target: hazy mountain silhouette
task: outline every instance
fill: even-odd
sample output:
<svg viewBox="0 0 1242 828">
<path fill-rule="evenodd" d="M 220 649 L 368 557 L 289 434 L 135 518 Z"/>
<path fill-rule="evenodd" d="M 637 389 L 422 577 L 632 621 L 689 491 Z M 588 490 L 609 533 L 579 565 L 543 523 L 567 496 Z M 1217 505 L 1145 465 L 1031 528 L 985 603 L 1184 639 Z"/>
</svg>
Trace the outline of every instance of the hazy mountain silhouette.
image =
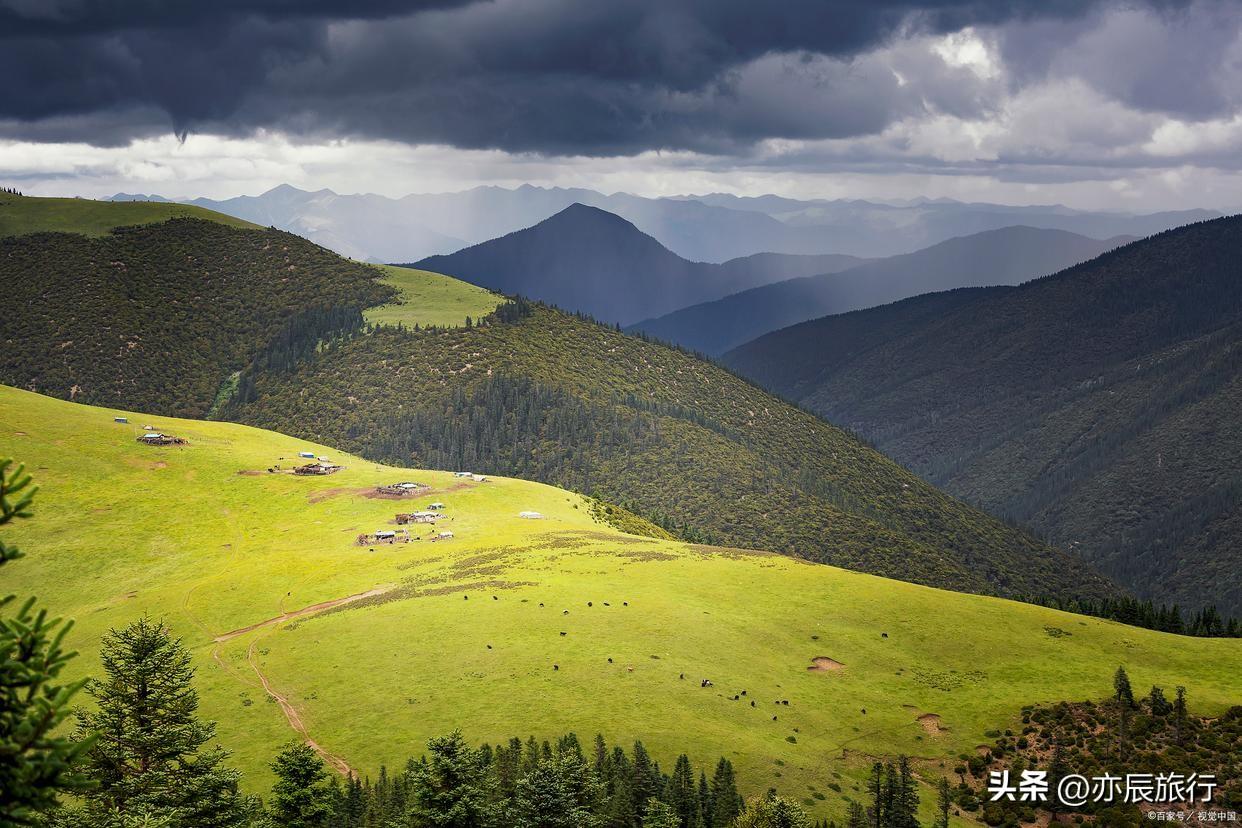
<svg viewBox="0 0 1242 828">
<path fill-rule="evenodd" d="M 748 290 L 710 302 L 680 309 L 664 316 L 639 322 L 631 328 L 707 354 L 719 354 L 771 331 L 814 318 L 887 303 L 923 293 L 963 287 L 1016 284 L 1089 259 L 1130 239 L 1125 238 L 1100 241 L 1064 231 L 1015 226 L 952 239 L 917 252 L 869 262 L 839 273 L 792 279 Z"/>
</svg>

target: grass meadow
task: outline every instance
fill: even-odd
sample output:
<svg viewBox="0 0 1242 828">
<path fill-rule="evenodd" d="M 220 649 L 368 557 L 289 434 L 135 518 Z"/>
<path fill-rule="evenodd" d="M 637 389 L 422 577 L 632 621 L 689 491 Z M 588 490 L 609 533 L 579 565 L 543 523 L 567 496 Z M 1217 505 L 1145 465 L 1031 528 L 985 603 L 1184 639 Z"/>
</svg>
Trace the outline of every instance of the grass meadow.
<svg viewBox="0 0 1242 828">
<path fill-rule="evenodd" d="M 296 734 L 277 695 L 323 751 L 364 775 L 405 761 L 431 736 L 459 727 L 474 742 L 576 731 L 585 742 L 601 731 L 610 742 L 641 738 L 666 769 L 682 750 L 699 766 L 729 756 L 748 794 L 772 787 L 810 804 L 818 815 L 841 817 L 873 756 L 911 754 L 929 784 L 987 739 L 984 732 L 1013 725 L 1023 704 L 1107 696 L 1115 666 L 1124 663 L 1137 687 L 1186 685 L 1194 711 L 1211 714 L 1242 700 L 1242 641 L 1179 637 L 999 599 L 941 591 L 753 551 L 701 547 L 623 534 L 592 519 L 586 499 L 554 487 L 512 479 L 463 480 L 446 471 L 392 469 L 272 432 L 224 423 L 179 420 L 87 407 L 0 386 L 0 453 L 24 460 L 40 486 L 34 518 L 4 529 L 29 555 L 4 569 L 4 591 L 37 596 L 55 611 L 76 619 L 74 674 L 96 673 L 99 636 L 145 613 L 164 619 L 194 652 L 203 714 L 219 723 L 219 737 L 256 792 L 268 789 L 270 757 Z M 443 501 L 452 539 L 370 547 L 355 544 L 357 535 L 391 527 L 395 512 L 422 508 Z M 302 477 L 266 469 L 294 466 L 299 451 L 312 451 L 346 467 L 332 476 Z M 405 480 L 425 483 L 432 491 L 408 500 L 377 499 L 374 486 Z M 135 441 L 145 423 L 189 440 L 186 446 L 148 447 Z M 297 615 L 301 608 L 376 591 L 373 596 L 314 614 Z M 809 671 L 816 657 L 834 659 L 839 669 Z M 521 511 L 540 511 L 543 520 L 522 519 Z"/>
</svg>

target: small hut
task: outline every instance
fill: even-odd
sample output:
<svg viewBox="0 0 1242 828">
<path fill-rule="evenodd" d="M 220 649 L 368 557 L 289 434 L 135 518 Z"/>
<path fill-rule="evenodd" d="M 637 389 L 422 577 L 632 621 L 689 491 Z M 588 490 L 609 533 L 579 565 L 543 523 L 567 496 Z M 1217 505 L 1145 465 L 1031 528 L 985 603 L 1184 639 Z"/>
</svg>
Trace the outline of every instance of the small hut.
<svg viewBox="0 0 1242 828">
<path fill-rule="evenodd" d="M 137 442 L 145 445 L 154 446 L 183 445 L 187 443 L 186 439 L 171 435 L 165 434 L 158 432 L 147 432 L 137 437 Z"/>
<path fill-rule="evenodd" d="M 322 460 L 295 467 L 293 471 L 298 475 L 328 475 L 339 471 L 344 467 L 326 462 Z"/>
</svg>

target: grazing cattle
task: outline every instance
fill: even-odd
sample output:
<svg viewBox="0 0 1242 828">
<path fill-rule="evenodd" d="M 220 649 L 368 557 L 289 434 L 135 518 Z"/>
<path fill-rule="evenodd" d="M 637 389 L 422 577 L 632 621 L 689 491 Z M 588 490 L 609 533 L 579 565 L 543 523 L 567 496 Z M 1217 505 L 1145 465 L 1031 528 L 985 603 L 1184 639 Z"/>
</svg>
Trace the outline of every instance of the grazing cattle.
<svg viewBox="0 0 1242 828">
<path fill-rule="evenodd" d="M 782 702 L 781 703 L 786 706 L 790 705 L 788 700 L 782 700 Z"/>
<path fill-rule="evenodd" d="M 882 638 L 888 639 L 888 635 L 887 632 L 882 632 Z"/>
<path fill-rule="evenodd" d="M 740 696 L 735 694 L 732 698 L 734 700 L 739 700 L 740 698 Z"/>
<path fill-rule="evenodd" d="M 772 721 L 777 721 L 778 718 L 775 714 L 772 718 Z"/>
<path fill-rule="evenodd" d="M 626 602 L 623 602 L 623 606 L 628 606 L 628 601 L 624 601 Z"/>
<path fill-rule="evenodd" d="M 469 596 L 467 595 L 463 595 L 463 599 L 466 600 L 468 600 Z"/>
<path fill-rule="evenodd" d="M 757 706 L 756 705 L 755 701 L 753 700 L 750 701 L 750 706 L 753 707 Z"/>
<path fill-rule="evenodd" d="M 554 664 L 554 671 L 559 671 L 559 666 L 558 664 Z"/>
<path fill-rule="evenodd" d="M 544 603 L 542 602 L 540 602 L 539 605 L 541 608 L 544 607 Z"/>
<path fill-rule="evenodd" d="M 609 607 L 611 603 L 607 602 L 603 602 L 603 606 Z"/>
<path fill-rule="evenodd" d="M 864 707 L 862 710 L 861 708 L 861 713 L 864 715 L 866 715 L 866 710 Z"/>
<path fill-rule="evenodd" d="M 563 609 L 563 615 L 567 615 L 569 614 L 569 610 L 565 609 L 564 611 Z"/>
<path fill-rule="evenodd" d="M 745 696 L 747 695 L 747 691 L 746 690 L 742 690 L 740 694 L 740 695 Z"/>
<path fill-rule="evenodd" d="M 492 596 L 494 601 L 498 601 L 498 596 L 494 595 Z"/>
<path fill-rule="evenodd" d="M 566 636 L 568 632 L 562 631 L 560 633 L 561 636 Z"/>
<path fill-rule="evenodd" d="M 684 680 L 684 673 L 681 673 L 678 677 L 682 680 Z"/>
<path fill-rule="evenodd" d="M 627 672 L 632 673 L 634 670 L 633 666 L 627 666 Z"/>
<path fill-rule="evenodd" d="M 708 679 L 703 679 L 701 682 L 701 687 L 709 687 L 713 686 L 712 682 Z"/>
<path fill-rule="evenodd" d="M 608 660 L 608 663 L 612 664 L 614 661 L 612 657 L 608 657 L 607 662 Z"/>
</svg>

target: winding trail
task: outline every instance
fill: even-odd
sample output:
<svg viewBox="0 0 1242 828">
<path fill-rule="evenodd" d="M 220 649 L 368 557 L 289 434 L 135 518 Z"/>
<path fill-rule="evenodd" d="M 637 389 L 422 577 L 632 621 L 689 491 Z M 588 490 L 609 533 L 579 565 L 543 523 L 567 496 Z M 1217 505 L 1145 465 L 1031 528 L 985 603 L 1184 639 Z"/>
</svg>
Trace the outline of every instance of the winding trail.
<svg viewBox="0 0 1242 828">
<path fill-rule="evenodd" d="M 265 693 L 279 704 L 290 726 L 301 735 L 307 745 L 317 752 L 329 766 L 348 778 L 353 778 L 357 775 L 344 759 L 328 752 L 311 737 L 300 715 L 288 698 L 274 689 L 268 679 L 259 667 L 255 655 L 258 638 L 250 643 L 247 653 L 247 660 L 254 671 Z"/>
<path fill-rule="evenodd" d="M 356 777 L 356 773 L 343 758 L 329 752 L 312 738 L 300 714 L 288 697 L 277 691 L 260 668 L 256 655 L 256 647 L 262 636 L 257 636 L 250 644 L 247 651 L 247 660 L 265 694 L 279 705 L 290 727 L 332 768 L 348 778 Z M 244 683 L 251 683 L 236 671 L 221 657 L 219 645 L 243 635 L 288 621 L 309 616 L 367 598 L 385 594 L 394 588 L 390 584 L 360 593 L 322 602 L 298 609 L 285 612 L 272 618 L 215 636 L 213 640 L 216 645 L 212 651 L 212 659 L 228 673 Z"/>
<path fill-rule="evenodd" d="M 278 616 L 218 635 L 213 639 L 217 643 L 222 643 L 256 630 L 291 620 L 311 615 L 360 600 L 384 594 L 394 588 L 389 585 L 375 588 L 365 592 L 345 597 L 322 602 L 295 610 L 284 612 Z"/>
</svg>

